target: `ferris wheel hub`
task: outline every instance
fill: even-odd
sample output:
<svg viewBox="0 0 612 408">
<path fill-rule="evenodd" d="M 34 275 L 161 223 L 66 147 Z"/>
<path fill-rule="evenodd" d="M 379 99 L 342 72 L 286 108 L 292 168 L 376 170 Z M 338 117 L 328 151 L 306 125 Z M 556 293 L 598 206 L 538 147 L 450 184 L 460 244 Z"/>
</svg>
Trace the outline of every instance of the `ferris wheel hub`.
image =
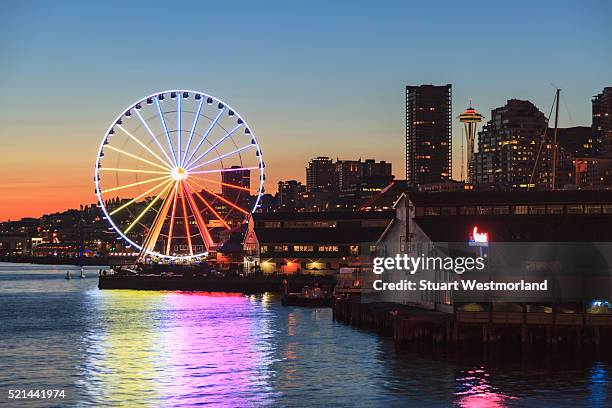
<svg viewBox="0 0 612 408">
<path fill-rule="evenodd" d="M 187 171 L 181 167 L 177 166 L 172 170 L 171 174 L 172 178 L 176 181 L 180 181 L 186 179 L 188 175 Z"/>
</svg>

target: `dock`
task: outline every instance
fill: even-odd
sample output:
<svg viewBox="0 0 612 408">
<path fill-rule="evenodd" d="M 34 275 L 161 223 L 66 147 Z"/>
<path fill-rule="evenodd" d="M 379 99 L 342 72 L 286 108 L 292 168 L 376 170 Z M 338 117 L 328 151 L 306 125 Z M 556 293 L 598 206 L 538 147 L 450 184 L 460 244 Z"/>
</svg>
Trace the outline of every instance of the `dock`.
<svg viewBox="0 0 612 408">
<path fill-rule="evenodd" d="M 532 347 L 582 349 L 607 351 L 604 345 L 612 345 L 612 314 L 571 313 L 567 314 L 554 312 L 550 313 L 516 312 L 498 312 L 494 311 L 474 312 L 458 311 L 447 313 L 394 303 L 381 302 L 361 303 L 358 298 L 338 298 L 334 304 L 333 315 L 335 320 L 390 337 L 399 345 L 423 345 L 434 348 L 451 346 L 459 348 L 488 347 L 497 344 L 524 349 Z"/>
</svg>

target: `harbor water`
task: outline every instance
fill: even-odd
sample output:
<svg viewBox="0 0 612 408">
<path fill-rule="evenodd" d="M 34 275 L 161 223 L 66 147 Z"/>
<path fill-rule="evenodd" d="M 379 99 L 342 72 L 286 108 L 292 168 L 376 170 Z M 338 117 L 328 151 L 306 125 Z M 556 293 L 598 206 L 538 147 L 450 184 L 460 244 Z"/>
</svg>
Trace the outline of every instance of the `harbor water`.
<svg viewBox="0 0 612 408">
<path fill-rule="evenodd" d="M 612 405 L 612 364 L 603 358 L 587 357 L 527 359 L 455 354 L 419 353 L 397 350 L 390 339 L 333 321 L 331 309 L 309 309 L 283 306 L 276 295 L 254 295 L 97 289 L 97 268 L 85 268 L 85 278 L 79 278 L 80 268 L 0 263 L 0 406 L 177 406 L 212 405 L 241 407 L 258 406 L 337 406 L 494 407 L 533 406 L 604 407 Z M 9 390 L 31 390 L 65 390 L 65 398 L 56 400 L 29 399 L 21 400 L 8 399 Z M 64 279 L 69 269 L 73 279 Z"/>
</svg>

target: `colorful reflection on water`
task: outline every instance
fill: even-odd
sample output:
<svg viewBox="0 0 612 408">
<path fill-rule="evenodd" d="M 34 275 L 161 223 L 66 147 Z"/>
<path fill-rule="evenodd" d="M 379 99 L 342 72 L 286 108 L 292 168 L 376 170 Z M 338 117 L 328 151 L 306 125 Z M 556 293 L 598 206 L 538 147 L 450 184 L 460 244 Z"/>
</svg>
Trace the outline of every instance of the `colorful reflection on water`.
<svg viewBox="0 0 612 408">
<path fill-rule="evenodd" d="M 515 400 L 516 398 L 502 393 L 495 387 L 490 384 L 489 380 L 490 374 L 485 371 L 483 366 L 479 368 L 462 372 L 463 376 L 457 378 L 457 391 L 455 395 L 459 396 L 456 404 L 463 408 L 499 408 L 507 406 L 505 402 L 509 400 Z"/>
<path fill-rule="evenodd" d="M 91 394 L 100 396 L 99 402 L 130 405 L 139 401 L 153 403 L 160 400 L 168 404 L 224 403 L 233 406 L 244 406 L 263 403 L 274 398 L 274 391 L 269 382 L 269 367 L 272 356 L 272 347 L 270 343 L 269 295 L 254 297 L 227 294 L 126 291 L 92 292 L 97 304 L 97 308 L 105 317 L 100 323 L 100 331 L 93 332 L 83 340 L 89 350 L 87 362 L 82 368 Z"/>
<path fill-rule="evenodd" d="M 560 365 L 555 361 L 512 361 L 507 365 L 492 364 L 477 356 L 448 357 L 396 350 L 391 340 L 333 321 L 330 309 L 283 308 L 277 296 L 268 295 L 250 296 L 232 294 L 97 290 L 95 278 L 64 280 L 65 268 L 0 266 L 0 406 L 8 389 L 51 388 L 66 389 L 67 398 L 56 406 L 111 406 L 140 407 L 212 405 L 217 406 L 343 406 L 494 407 L 571 405 L 601 407 L 610 406 L 610 363 L 598 360 L 582 362 L 578 359 Z M 41 406 L 34 400 L 30 406 Z"/>
</svg>

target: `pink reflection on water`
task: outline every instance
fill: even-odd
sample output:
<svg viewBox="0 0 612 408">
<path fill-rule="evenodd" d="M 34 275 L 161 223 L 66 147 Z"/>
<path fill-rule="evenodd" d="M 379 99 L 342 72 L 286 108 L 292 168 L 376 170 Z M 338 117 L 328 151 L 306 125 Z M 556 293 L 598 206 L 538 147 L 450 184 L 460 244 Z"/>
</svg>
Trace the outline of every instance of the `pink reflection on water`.
<svg viewBox="0 0 612 408">
<path fill-rule="evenodd" d="M 165 308 L 167 314 L 161 336 L 164 364 L 166 372 L 161 382 L 163 399 L 169 403 L 181 403 L 187 405 L 197 403 L 219 403 L 230 406 L 242 406 L 260 402 L 268 397 L 265 390 L 272 390 L 267 384 L 268 349 L 272 347 L 261 341 L 265 337 L 265 312 L 254 298 L 236 294 L 202 293 L 185 293 L 175 292 L 165 294 Z M 259 390 L 256 395 L 252 390 Z"/>
<path fill-rule="evenodd" d="M 456 403 L 459 407 L 466 408 L 501 408 L 506 406 L 506 401 L 518 399 L 515 397 L 506 395 L 500 392 L 493 386 L 489 382 L 490 374 L 485 371 L 483 366 L 478 369 L 464 371 L 465 376 L 455 379 L 458 383 L 457 387 L 459 391 L 454 394 L 459 397 Z"/>
</svg>

